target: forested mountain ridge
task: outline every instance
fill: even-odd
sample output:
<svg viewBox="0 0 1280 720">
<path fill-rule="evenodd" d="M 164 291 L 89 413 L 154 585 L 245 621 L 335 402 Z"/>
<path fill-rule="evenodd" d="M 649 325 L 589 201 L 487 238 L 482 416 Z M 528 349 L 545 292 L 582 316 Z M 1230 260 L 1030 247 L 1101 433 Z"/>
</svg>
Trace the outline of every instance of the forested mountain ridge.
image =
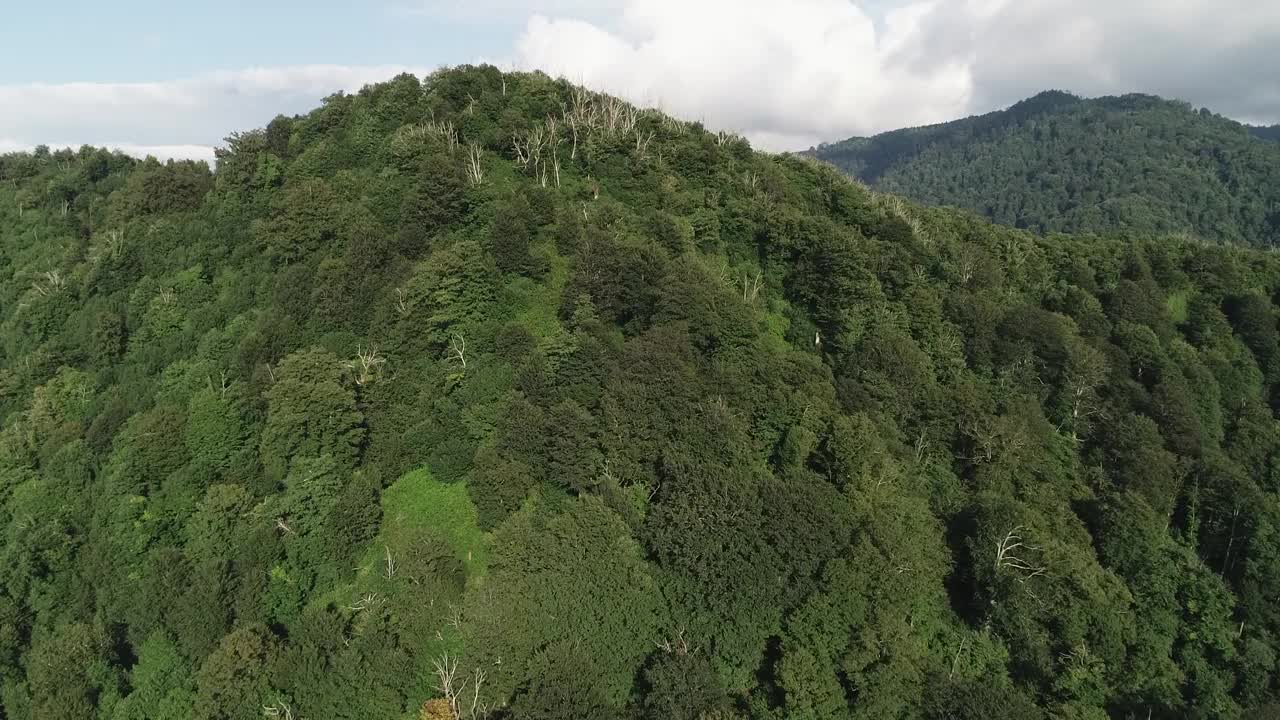
<svg viewBox="0 0 1280 720">
<path fill-rule="evenodd" d="M 810 159 L 754 153 L 745 142 L 546 77 L 479 66 L 398 78 L 229 139 L 213 173 L 204 164 L 141 162 L 93 148 L 0 157 L 0 718 L 422 718 L 1249 718 L 1275 712 L 1280 634 L 1280 332 L 1277 328 L 1280 258 L 1269 252 L 1157 236 L 1045 237 L 869 191 Z"/>
<path fill-rule="evenodd" d="M 1260 141 L 1274 137 L 1276 128 L 1250 127 L 1179 102 L 1142 94 L 1086 99 L 1052 90 L 996 112 L 932 126 L 912 128 L 820 146 L 809 152 L 882 191 L 900 194 L 928 204 L 967 208 L 999 223 L 1042 232 L 1129 232 L 1174 234 L 1267 247 L 1280 243 L 1280 144 Z"/>
<path fill-rule="evenodd" d="M 1249 129 L 1254 136 L 1265 140 L 1280 141 L 1280 124 L 1269 126 L 1251 126 Z"/>
</svg>

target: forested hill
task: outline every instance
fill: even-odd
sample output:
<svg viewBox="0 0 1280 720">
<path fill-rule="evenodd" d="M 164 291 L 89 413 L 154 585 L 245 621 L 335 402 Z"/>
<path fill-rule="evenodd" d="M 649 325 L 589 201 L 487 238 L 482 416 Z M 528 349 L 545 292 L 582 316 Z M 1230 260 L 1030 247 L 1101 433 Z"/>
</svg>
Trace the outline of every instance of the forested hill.
<svg viewBox="0 0 1280 720">
<path fill-rule="evenodd" d="M 810 152 L 880 190 L 904 195 L 924 203 L 968 208 L 998 223 L 1044 232 L 1128 232 L 1174 234 L 1267 247 L 1280 243 L 1280 144 L 1261 140 L 1277 139 L 1276 128 L 1249 127 L 1182 103 L 1145 95 L 1083 99 L 1063 92 L 1046 92 L 1001 111 L 933 126 L 907 129 L 820 146 Z"/>
<path fill-rule="evenodd" d="M 1156 236 L 1043 237 L 871 192 L 811 159 L 754 153 L 745 142 L 541 76 L 480 67 L 401 77 L 229 139 L 213 173 L 204 164 L 140 162 L 93 148 L 0 156 L 0 717 L 116 720 L 629 718 L 1255 718 L 1276 710 L 1280 630 L 1280 343 L 1277 327 L 1280 256 Z"/>
<path fill-rule="evenodd" d="M 1256 137 L 1273 141 L 1280 141 L 1280 124 L 1269 126 L 1252 126 L 1248 129 Z"/>
</svg>

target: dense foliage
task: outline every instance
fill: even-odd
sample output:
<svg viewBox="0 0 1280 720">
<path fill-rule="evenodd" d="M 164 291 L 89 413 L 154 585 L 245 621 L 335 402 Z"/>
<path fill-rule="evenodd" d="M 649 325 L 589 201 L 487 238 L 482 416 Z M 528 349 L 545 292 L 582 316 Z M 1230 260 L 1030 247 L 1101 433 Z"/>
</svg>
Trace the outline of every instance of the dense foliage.
<svg viewBox="0 0 1280 720">
<path fill-rule="evenodd" d="M 930 204 L 953 206 L 971 210 L 999 223 L 1045 232 L 1111 232 L 1175 234 L 1270 247 L 1280 243 L 1280 145 L 1257 139 L 1280 139 L 1279 128 L 1249 127 L 1182 103 L 1144 95 L 1083 99 L 1061 92 L 1046 92 L 997 112 L 933 126 L 905 129 L 818 147 L 810 152 L 882 191 L 900 194 Z"/>
<path fill-rule="evenodd" d="M 132 720 L 168 718 L 1094 718 L 1257 717 L 1277 700 L 1280 651 L 1280 403 L 1279 259 L 1267 252 L 1159 237 L 1047 238 L 867 191 L 812 160 L 756 154 L 743 142 L 547 78 L 480 67 L 398 78 L 229 139 L 213 173 L 204 164 L 140 162 L 95 149 L 0 156 L 0 717 Z"/>
</svg>

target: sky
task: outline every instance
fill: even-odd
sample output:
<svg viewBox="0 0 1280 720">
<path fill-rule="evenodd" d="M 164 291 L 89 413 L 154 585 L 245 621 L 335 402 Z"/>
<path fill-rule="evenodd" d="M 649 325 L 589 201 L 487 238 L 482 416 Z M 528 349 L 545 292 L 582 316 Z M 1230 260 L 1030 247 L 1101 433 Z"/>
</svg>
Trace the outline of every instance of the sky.
<svg viewBox="0 0 1280 720">
<path fill-rule="evenodd" d="M 277 114 L 305 113 L 334 91 L 351 91 L 406 71 L 422 75 L 449 64 L 488 62 L 510 69 L 538 69 L 748 137 L 758 148 L 779 151 L 999 109 L 1044 89 L 1061 89 L 1088 96 L 1139 91 L 1178 98 L 1248 123 L 1280 122 L 1280 0 L 594 0 L 182 0 L 65 0 L 58 2 L 13 2 L 0 23 L 0 153 L 34 146 L 105 145 L 143 156 L 205 158 L 230 133 L 262 126 Z"/>
</svg>

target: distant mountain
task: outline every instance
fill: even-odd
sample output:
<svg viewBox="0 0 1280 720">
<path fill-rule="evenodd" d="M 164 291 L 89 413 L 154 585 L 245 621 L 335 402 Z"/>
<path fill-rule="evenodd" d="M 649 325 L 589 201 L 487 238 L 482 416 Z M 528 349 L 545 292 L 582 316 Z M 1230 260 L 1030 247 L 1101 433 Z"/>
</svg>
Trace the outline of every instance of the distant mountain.
<svg viewBox="0 0 1280 720">
<path fill-rule="evenodd" d="M 996 112 L 932 126 L 906 129 L 820 146 L 808 152 L 877 188 L 928 203 L 968 208 L 1000 223 L 1039 231 L 1090 232 L 1184 233 L 1207 239 L 1270 246 L 1280 242 L 1280 146 L 1257 138 L 1280 139 L 1280 126 L 1252 128 L 1187 104 L 1142 94 L 1087 99 L 1051 90 Z"/>
<path fill-rule="evenodd" d="M 1261 139 L 1280 142 L 1280 124 L 1268 126 L 1250 126 L 1249 131 L 1256 137 Z"/>
</svg>

